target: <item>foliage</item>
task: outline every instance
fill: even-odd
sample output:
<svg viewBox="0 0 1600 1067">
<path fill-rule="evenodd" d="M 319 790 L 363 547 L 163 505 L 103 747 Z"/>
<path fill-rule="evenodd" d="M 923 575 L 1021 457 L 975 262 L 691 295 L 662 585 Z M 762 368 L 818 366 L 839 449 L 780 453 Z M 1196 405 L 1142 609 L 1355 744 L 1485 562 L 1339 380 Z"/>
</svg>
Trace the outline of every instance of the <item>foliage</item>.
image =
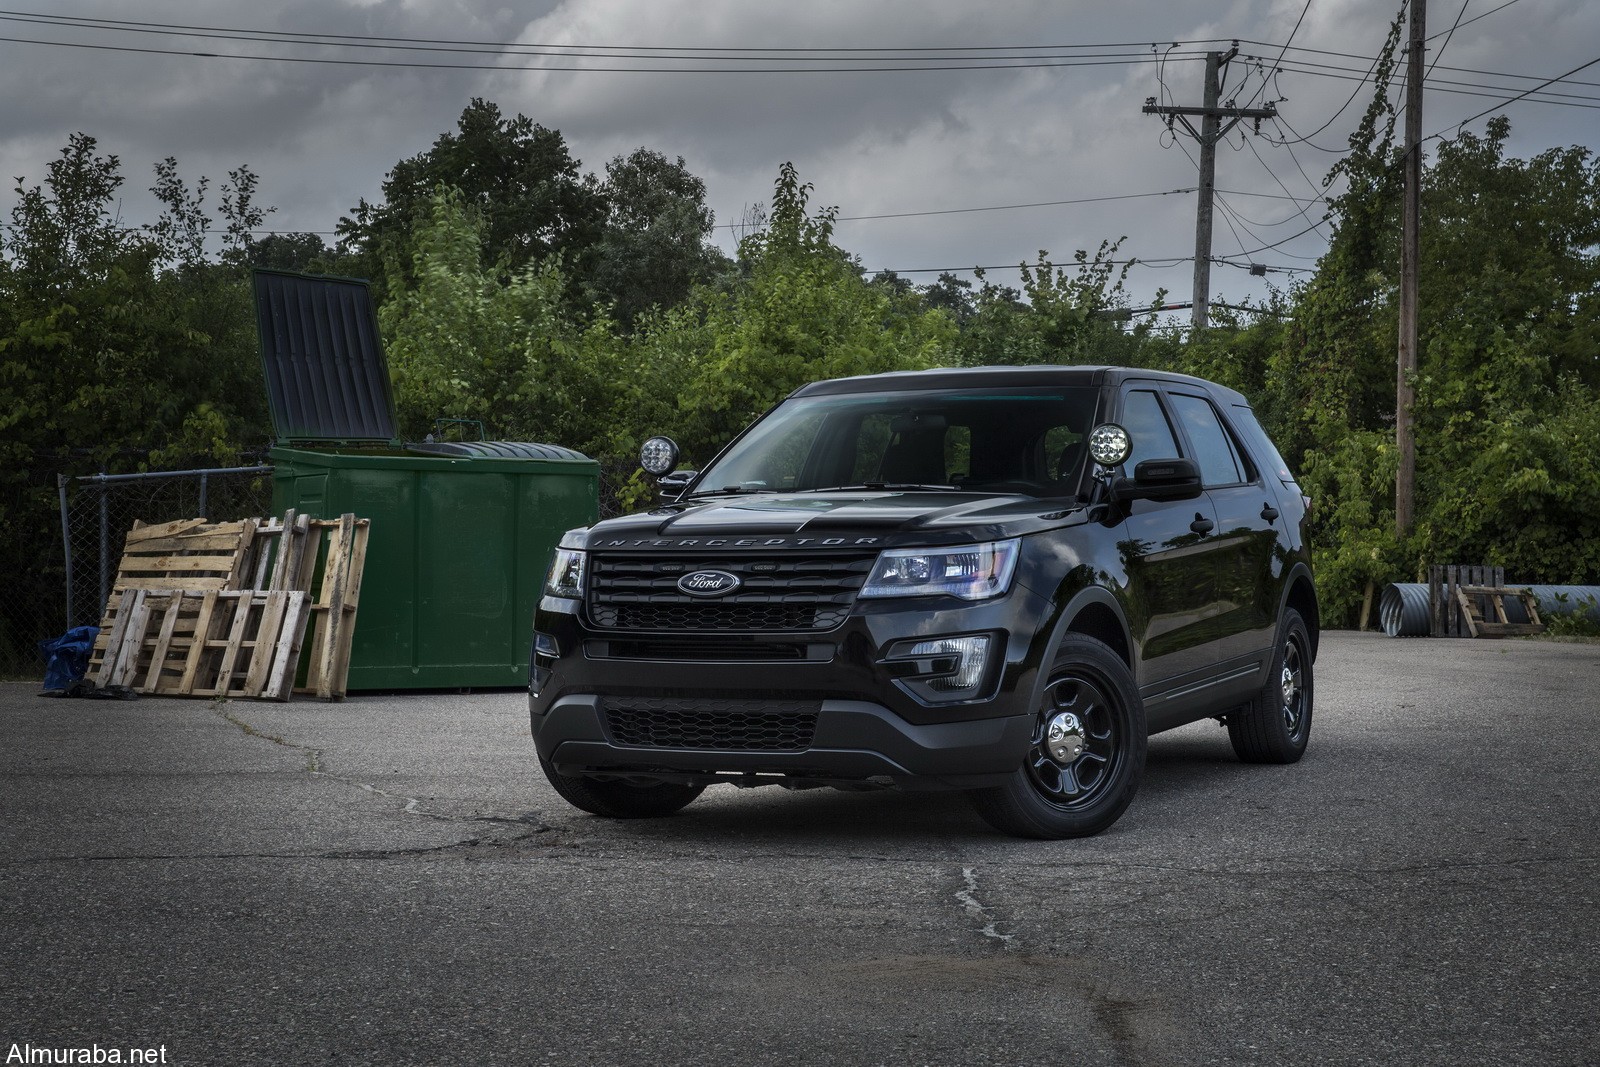
<svg viewBox="0 0 1600 1067">
<path fill-rule="evenodd" d="M 590 451 L 603 442 L 623 384 L 615 358 L 620 347 L 612 321 L 599 314 L 587 322 L 572 314 L 563 297 L 567 284 L 555 258 L 506 272 L 481 263 L 481 221 L 455 190 L 436 190 L 427 218 L 419 222 L 411 241 L 416 250 L 410 274 L 416 281 L 394 294 L 378 313 L 386 337 L 401 433 L 414 440 L 431 431 L 436 418 L 480 420 L 492 438 L 559 441 Z"/>
<path fill-rule="evenodd" d="M 702 294 L 703 325 L 678 319 L 674 325 L 701 331 L 706 345 L 680 396 L 686 451 L 701 461 L 756 416 L 798 386 L 816 379 L 929 367 L 947 362 L 955 335 L 954 324 L 943 312 L 925 309 L 915 294 L 900 294 L 863 280 L 856 264 L 832 242 L 834 209 L 807 214 L 810 185 L 801 183 L 792 164 L 785 163 L 777 180 L 767 228 L 743 239 L 738 252 L 748 274 L 731 294 Z"/>
<path fill-rule="evenodd" d="M 396 164 L 382 185 L 383 200 L 375 204 L 361 198 L 351 215 L 338 221 L 340 240 L 354 255 L 353 269 L 380 282 L 379 297 L 387 297 L 386 286 L 410 280 L 406 272 L 413 260 L 405 241 L 415 226 L 427 220 L 438 187 L 456 188 L 479 222 L 480 260 L 515 271 L 560 255 L 570 269 L 584 260 L 601 233 L 605 212 L 604 197 L 592 182 L 584 181 L 561 133 L 537 124 L 523 114 L 507 120 L 494 103 L 475 97 L 462 112 L 455 131 L 442 134 L 428 151 Z M 401 274 L 391 278 L 388 269 L 398 265 Z"/>
<path fill-rule="evenodd" d="M 620 155 L 608 163 L 601 191 L 607 204 L 604 228 L 592 256 L 593 267 L 581 281 L 591 303 L 609 305 L 612 313 L 626 329 L 647 309 L 672 307 L 685 302 L 694 286 L 705 284 L 732 266 L 724 255 L 708 241 L 714 226 L 714 214 L 705 204 L 705 183 L 688 171 L 682 156 L 671 162 L 661 153 L 641 147 L 626 157 Z"/>
<path fill-rule="evenodd" d="M 140 232 L 118 225 L 112 211 L 123 177 L 117 157 L 99 155 L 94 138 L 76 133 L 50 166 L 43 184 L 21 188 L 0 246 L 0 439 L 0 460 L 9 471 L 46 461 L 68 467 L 137 465 L 152 448 L 175 454 L 174 441 L 227 441 L 205 445 L 205 459 L 233 454 L 241 443 L 265 439 L 264 405 L 244 277 L 236 267 L 206 261 L 204 248 L 211 220 L 204 208 L 205 180 L 189 189 L 171 159 L 157 165 L 155 192 L 165 207 L 159 221 Z M 260 216 L 250 197 L 255 177 L 242 167 L 231 174 L 222 205 L 227 241 L 223 256 L 244 257 L 247 230 Z"/>
<path fill-rule="evenodd" d="M 1326 624 L 1352 624 L 1368 583 L 1415 579 L 1428 563 L 1503 564 L 1514 581 L 1591 584 L 1600 577 L 1600 163 L 1582 146 L 1507 159 L 1505 120 L 1438 145 L 1425 173 L 1417 388 L 1417 524 L 1406 540 L 1393 537 L 1396 306 L 1400 166 L 1387 92 L 1400 28 L 1394 23 L 1372 103 L 1335 169 L 1346 190 L 1329 202 L 1330 247 L 1308 280 L 1242 314 L 1217 309 L 1211 328 L 1188 336 L 1156 335 L 1137 315 L 1114 240 L 1059 265 L 1041 250 L 1016 287 L 946 275 L 925 286 L 887 273 L 867 280 L 791 164 L 780 168 L 771 204 L 746 208 L 734 262 L 713 247 L 704 183 L 679 159 L 645 147 L 611 160 L 603 176 L 583 175 L 560 133 L 476 99 L 427 151 L 396 164 L 375 204 L 363 200 L 339 225 L 341 248 L 329 248 L 316 233 L 256 236 L 268 218 L 253 171 L 240 166 L 219 185 L 185 179 L 173 158 L 155 164 L 156 220 L 132 229 L 115 218 L 122 164 L 76 133 L 38 185 L 22 185 L 0 236 L 0 486 L 28 483 L 25 508 L 0 513 L 1 550 L 18 556 L 49 535 L 52 473 L 229 463 L 268 435 L 246 266 L 373 277 L 404 435 L 426 435 L 437 417 L 481 419 L 493 437 L 561 442 L 620 468 L 648 434 L 671 433 L 699 466 L 750 420 L 801 384 L 820 378 L 948 365 L 1096 363 L 1164 368 L 1211 378 L 1245 393 L 1314 500 L 1312 539 Z M 638 503 L 651 489 L 636 478 L 618 496 Z"/>
</svg>

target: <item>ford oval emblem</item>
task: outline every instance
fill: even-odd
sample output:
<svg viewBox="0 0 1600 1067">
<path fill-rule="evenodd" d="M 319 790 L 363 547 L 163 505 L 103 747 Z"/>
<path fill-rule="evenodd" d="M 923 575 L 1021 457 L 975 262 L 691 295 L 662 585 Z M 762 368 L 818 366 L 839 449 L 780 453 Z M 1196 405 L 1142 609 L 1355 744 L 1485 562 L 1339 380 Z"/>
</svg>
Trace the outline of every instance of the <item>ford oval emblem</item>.
<svg viewBox="0 0 1600 1067">
<path fill-rule="evenodd" d="M 716 570 L 698 570 L 685 575 L 678 580 L 677 585 L 682 592 L 694 597 L 720 597 L 733 592 L 742 586 L 740 578 L 728 572 Z"/>
</svg>

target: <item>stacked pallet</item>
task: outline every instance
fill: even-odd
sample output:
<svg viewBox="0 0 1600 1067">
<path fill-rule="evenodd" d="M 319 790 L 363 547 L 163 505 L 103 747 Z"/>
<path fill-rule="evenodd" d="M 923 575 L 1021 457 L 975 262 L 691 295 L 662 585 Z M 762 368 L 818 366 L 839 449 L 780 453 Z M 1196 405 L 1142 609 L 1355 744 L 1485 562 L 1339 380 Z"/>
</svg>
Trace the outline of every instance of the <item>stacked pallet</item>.
<svg viewBox="0 0 1600 1067">
<path fill-rule="evenodd" d="M 129 535 L 88 672 L 100 685 L 121 685 L 152 695 L 234 697 L 287 700 L 292 692 L 313 693 L 325 701 L 344 697 L 367 542 L 368 521 L 347 514 L 336 520 L 314 520 L 290 510 L 280 519 L 211 524 L 199 519 L 136 527 Z M 294 689 L 304 650 L 305 684 Z"/>
</svg>

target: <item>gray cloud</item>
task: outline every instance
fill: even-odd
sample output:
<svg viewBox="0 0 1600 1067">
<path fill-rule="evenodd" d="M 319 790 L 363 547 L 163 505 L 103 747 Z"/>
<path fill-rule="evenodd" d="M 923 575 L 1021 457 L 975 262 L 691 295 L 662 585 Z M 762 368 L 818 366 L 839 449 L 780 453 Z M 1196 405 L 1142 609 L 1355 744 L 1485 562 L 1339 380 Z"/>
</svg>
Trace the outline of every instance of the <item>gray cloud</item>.
<svg viewBox="0 0 1600 1067">
<path fill-rule="evenodd" d="M 906 73 L 706 74 L 426 70 L 129 54 L 0 42 L 0 91 L 8 102 L 0 133 L 5 172 L 35 183 L 71 131 L 87 131 L 122 158 L 129 178 L 123 212 L 134 223 L 149 216 L 149 165 L 174 154 L 190 178 L 247 163 L 260 174 L 274 227 L 327 230 L 362 197 L 374 197 L 389 166 L 426 148 L 477 94 L 562 131 L 588 171 L 641 144 L 687 158 L 722 222 L 736 221 L 744 204 L 767 199 L 780 162 L 791 159 L 815 189 L 814 204 L 837 205 L 844 216 L 1062 200 L 1187 188 L 1196 184 L 1193 163 L 1140 104 L 1161 91 L 1154 65 Z M 1225 6 L 1135 0 L 1117 5 L 1040 2 L 987 5 L 824 0 L 801 6 L 730 0 L 584 0 L 518 5 L 472 0 L 143 3 L 84 0 L 36 8 L 42 13 L 307 32 L 576 45 L 883 48 L 1142 42 L 1232 36 L 1281 44 L 1305 10 L 1294 45 L 1370 58 L 1382 40 L 1395 6 L 1369 0 L 1238 0 Z M 1190 255 L 1193 239 L 1192 194 L 1038 209 L 840 222 L 837 237 L 870 267 L 915 268 L 1017 263 L 1045 247 L 1060 258 L 1125 235 L 1124 254 L 1147 258 Z M 1600 36 L 1600 6 L 1580 0 L 1525 0 L 1458 30 L 1440 64 L 1548 78 L 1588 60 Z M 1312 196 L 1335 156 L 1302 143 L 1290 149 L 1237 133 L 1219 154 L 1218 186 L 1247 193 Z M 1217 217 L 1215 252 L 1236 257 L 1305 227 L 1288 200 L 1228 195 L 1239 219 Z M 1333 115 L 1358 83 L 1300 72 L 1284 73 L 1264 91 L 1294 128 L 1307 134 Z M 1511 105 L 1514 151 L 1596 141 L 1600 112 L 1528 102 Z M 0 22 L 0 35 L 223 52 L 284 53 L 281 46 L 57 29 Z M 1536 83 L 1437 70 L 1431 79 L 1425 124 L 1431 133 L 1491 105 L 1493 98 L 1450 94 L 1445 79 L 1504 85 L 1503 97 Z M 1162 285 L 1186 299 L 1190 267 L 1139 268 L 1130 281 L 1140 300 Z M 1201 66 L 1191 57 L 1166 64 L 1165 86 L 1177 103 L 1199 102 Z M 1282 266 L 1309 266 L 1325 244 L 1314 232 L 1252 258 Z M 1339 149 L 1367 103 L 1366 89 L 1313 143 Z M 1262 291 L 1262 280 L 1221 266 L 1213 272 L 1215 290 L 1231 299 Z M 1291 51 L 1294 66 L 1365 67 L 1366 60 Z M 1430 11 L 1430 33 L 1446 31 L 1461 6 L 1453 1 Z M 1243 59 L 1233 64 L 1233 87 L 1252 95 L 1259 83 Z M 1277 48 L 1243 43 L 1240 50 L 1272 60 Z M 1471 0 L 1465 18 L 1491 10 L 1494 0 Z M 1600 97 L 1600 86 L 1569 85 L 1561 90 Z M 405 59 L 408 53 L 362 53 L 363 58 Z M 423 63 L 471 59 L 434 52 Z M 296 55 L 336 55 L 300 46 Z M 1600 66 L 1579 78 L 1600 83 Z"/>
</svg>

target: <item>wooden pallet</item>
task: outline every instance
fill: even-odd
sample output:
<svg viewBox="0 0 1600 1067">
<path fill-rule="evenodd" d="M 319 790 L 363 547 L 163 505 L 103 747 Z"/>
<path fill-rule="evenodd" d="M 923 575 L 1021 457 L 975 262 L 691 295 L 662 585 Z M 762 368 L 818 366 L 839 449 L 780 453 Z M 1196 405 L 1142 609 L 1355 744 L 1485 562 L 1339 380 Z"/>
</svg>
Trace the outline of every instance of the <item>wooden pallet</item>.
<svg viewBox="0 0 1600 1067">
<path fill-rule="evenodd" d="M 1442 565 L 1431 565 L 1429 571 L 1430 634 L 1435 637 L 1469 637 L 1474 635 L 1467 617 L 1461 606 L 1459 591 L 1461 587 L 1502 587 L 1506 584 L 1503 567 Z M 1493 610 L 1484 598 L 1477 601 L 1480 615 Z"/>
<path fill-rule="evenodd" d="M 311 631 L 307 640 L 308 660 L 304 685 L 295 689 L 299 693 L 313 693 L 321 700 L 342 700 L 346 691 L 352 642 L 368 543 L 369 521 L 347 513 L 337 520 L 315 520 L 310 524 L 313 529 L 329 531 L 326 556 L 315 603 L 311 608 Z"/>
<path fill-rule="evenodd" d="M 205 590 L 201 591 L 127 590 L 119 617 L 125 621 L 112 646 L 117 650 L 101 684 L 125 685 L 140 693 L 172 696 L 233 697 L 288 700 L 309 614 L 307 593 L 300 591 Z"/>
<path fill-rule="evenodd" d="M 105 609 L 89 665 L 89 676 L 94 677 L 103 669 L 113 635 L 122 632 L 118 617 L 127 592 L 141 590 L 198 590 L 240 588 L 258 524 L 254 520 L 211 525 L 203 519 L 190 519 L 150 525 L 137 522 L 127 536 L 124 551 Z"/>
<path fill-rule="evenodd" d="M 1539 615 L 1535 598 L 1529 590 L 1495 586 L 1460 586 L 1457 591 L 1458 602 L 1472 637 L 1497 637 L 1527 635 L 1544 633 L 1546 628 Z M 1505 607 L 1507 597 L 1520 601 L 1529 621 L 1522 623 L 1509 621 Z M 1488 619 L 1484 607 L 1486 603 L 1495 616 L 1492 621 Z"/>
<path fill-rule="evenodd" d="M 134 529 L 104 619 L 89 675 L 102 685 L 125 685 L 139 692 L 158 695 L 244 697 L 287 700 L 292 692 L 310 692 L 325 700 L 344 698 L 369 522 L 347 514 L 336 520 L 314 520 L 290 510 L 282 518 L 213 525 L 196 519 Z M 307 654 L 305 687 L 293 688 L 303 649 Z"/>
</svg>

